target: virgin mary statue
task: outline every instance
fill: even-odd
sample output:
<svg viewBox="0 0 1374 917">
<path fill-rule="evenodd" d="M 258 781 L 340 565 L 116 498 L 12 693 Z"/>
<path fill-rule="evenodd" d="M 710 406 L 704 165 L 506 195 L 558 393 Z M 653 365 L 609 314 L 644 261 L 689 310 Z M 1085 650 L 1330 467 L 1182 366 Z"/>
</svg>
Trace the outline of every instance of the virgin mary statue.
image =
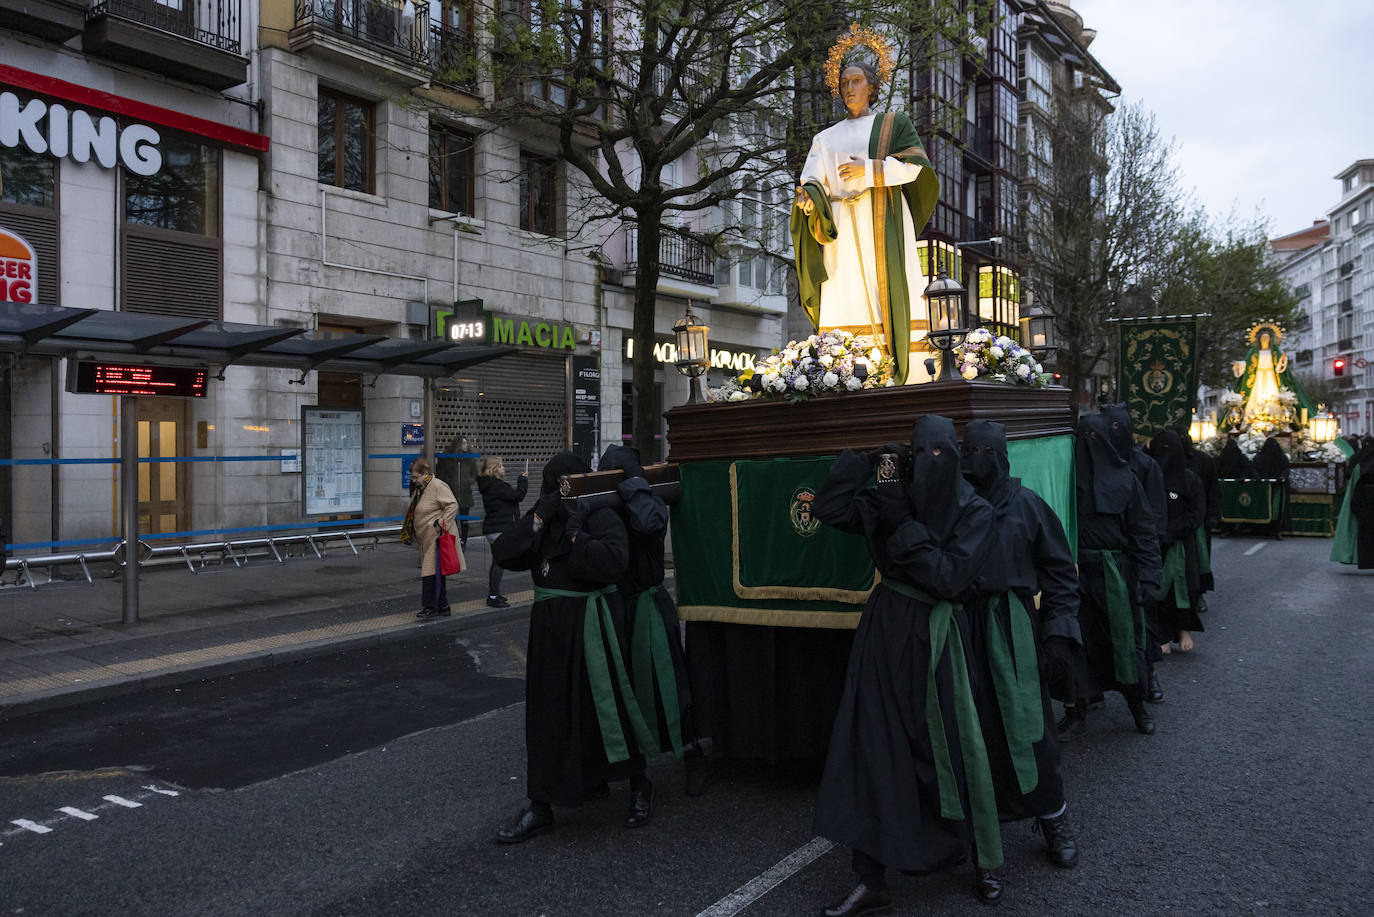
<svg viewBox="0 0 1374 917">
<path fill-rule="evenodd" d="M 817 330 L 839 329 L 873 336 L 880 347 L 894 358 L 896 381 L 905 381 L 908 375 L 912 309 L 924 293 L 925 280 L 919 264 L 916 240 L 935 208 L 939 182 L 909 118 L 902 112 L 876 114 L 870 109 L 893 66 L 887 44 L 874 33 L 854 27 L 832 49 L 827 64 L 827 80 L 833 93 L 843 99 L 849 117 L 817 133 L 800 176 L 791 224 L 802 305 Z M 844 52 L 864 44 L 877 54 L 878 67 L 857 61 L 844 61 Z"/>
<path fill-rule="evenodd" d="M 1288 369 L 1287 358 L 1278 347 L 1283 332 L 1273 323 L 1262 323 L 1252 328 L 1249 338 L 1251 345 L 1243 361 L 1237 363 L 1235 368 L 1239 381 L 1235 388 L 1244 400 L 1244 417 L 1247 422 L 1256 414 L 1271 413 L 1281 390 L 1291 391 L 1296 396 L 1298 407 L 1307 409 L 1309 413 L 1315 413 L 1315 408 L 1299 382 Z M 1297 422 L 1296 416 L 1290 419 Z"/>
</svg>

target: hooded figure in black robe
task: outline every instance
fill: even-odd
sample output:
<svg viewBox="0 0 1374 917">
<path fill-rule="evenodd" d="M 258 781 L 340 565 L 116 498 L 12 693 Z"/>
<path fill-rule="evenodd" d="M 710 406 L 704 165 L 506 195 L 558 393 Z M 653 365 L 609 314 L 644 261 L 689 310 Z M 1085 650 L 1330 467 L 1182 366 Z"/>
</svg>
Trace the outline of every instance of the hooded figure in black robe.
<svg viewBox="0 0 1374 917">
<path fill-rule="evenodd" d="M 629 570 L 629 539 L 618 512 L 608 508 L 589 509 L 580 501 L 567 510 L 560 496 L 560 478 L 590 470 L 572 452 L 562 452 L 544 466 L 541 495 L 535 506 L 492 544 L 493 560 L 509 570 L 530 570 L 536 597 L 530 612 L 526 683 L 527 807 L 496 836 L 503 843 L 519 843 L 553 826 L 552 805 L 574 806 L 605 793 L 607 780 L 631 779 L 631 812 L 626 824 L 634 828 L 649 822 L 654 791 L 645 774 L 645 759 L 641 749 L 653 744 L 629 683 L 624 606 L 614 588 Z"/>
<path fill-rule="evenodd" d="M 1215 590 L 1214 579 L 1210 566 L 1210 557 L 1212 545 L 1212 530 L 1220 524 L 1220 497 L 1219 478 L 1215 459 L 1197 447 L 1192 441 L 1190 433 L 1186 427 L 1178 427 L 1177 431 L 1183 444 L 1188 470 L 1196 474 L 1203 486 L 1204 500 L 1204 514 L 1202 533 L 1204 555 L 1200 559 L 1200 585 L 1203 593 Z M 1205 598 L 1199 597 L 1197 611 L 1206 612 Z"/>
<path fill-rule="evenodd" d="M 1145 661 L 1146 631 L 1140 596 L 1156 594 L 1161 574 L 1158 540 L 1142 488 L 1127 462 L 1110 442 L 1108 419 L 1100 413 L 1079 418 L 1075 450 L 1080 598 L 1079 623 L 1084 646 L 1085 666 L 1078 674 L 1076 703 L 1066 706 L 1066 718 L 1058 725 L 1061 740 L 1083 734 L 1088 699 L 1107 690 L 1117 690 L 1126 698 L 1138 731 L 1153 734 L 1153 719 L 1144 705 L 1147 677 Z"/>
<path fill-rule="evenodd" d="M 887 905 L 885 866 L 923 873 L 950 867 L 967 857 L 974 843 L 979 897 L 991 901 L 1000 896 L 1000 885 L 989 871 L 1003 862 L 995 796 L 970 682 L 970 663 L 963 603 L 995 547 L 994 511 L 963 478 L 953 423 L 945 417 L 925 414 L 914 423 L 910 457 L 911 477 L 872 485 L 879 454 L 900 449 L 889 446 L 864 456 L 847 449 L 836 459 L 813 507 L 823 523 L 864 536 L 881 579 L 869 596 L 856 631 L 817 802 L 815 832 L 852 848 L 860 885 L 832 912 L 845 913 Z"/>
<path fill-rule="evenodd" d="M 659 740 L 652 751 L 670 751 L 687 760 L 687 793 L 698 796 L 704 788 L 703 752 L 693 739 L 690 689 L 677 608 L 671 595 L 662 588 L 665 574 L 664 545 L 669 523 L 669 508 L 648 483 L 636 449 L 614 444 L 605 450 L 598 465 L 599 471 L 624 470 L 625 478 L 616 488 L 622 504 L 618 511 L 628 533 L 630 557 L 627 572 L 617 584 L 620 598 L 629 615 L 628 632 L 631 649 L 627 660 L 638 704 L 651 733 Z"/>
<path fill-rule="evenodd" d="M 1216 468 L 1219 479 L 1228 480 L 1240 480 L 1251 479 L 1256 477 L 1252 461 L 1243 452 L 1235 439 L 1228 439 L 1217 459 Z"/>
<path fill-rule="evenodd" d="M 1255 477 L 1275 482 L 1270 486 L 1279 488 L 1279 509 L 1269 527 L 1270 534 L 1276 536 L 1289 527 L 1288 508 L 1288 474 L 1291 463 L 1286 453 L 1274 437 L 1267 438 L 1252 462 Z"/>
<path fill-rule="evenodd" d="M 1168 502 L 1165 530 L 1160 542 L 1163 581 L 1157 594 L 1156 612 L 1162 641 L 1177 641 L 1184 652 L 1193 648 L 1190 632 L 1204 629 L 1196 610 L 1201 593 L 1201 558 L 1206 546 L 1200 533 L 1205 511 L 1205 498 L 1201 480 L 1188 468 L 1182 441 L 1173 429 L 1165 429 L 1151 441 L 1151 451 L 1162 471 Z"/>
<path fill-rule="evenodd" d="M 1061 523 L 1046 501 L 1010 475 L 1004 424 L 976 419 L 965 427 L 962 448 L 963 475 L 996 512 L 996 548 L 981 572 L 976 585 L 977 595 L 968 605 L 970 641 L 974 653 L 975 694 L 1002 820 L 1035 819 L 1046 840 L 1050 861 L 1063 868 L 1075 867 L 1079 855 L 1068 824 L 1051 698 L 1051 681 L 1069 681 L 1066 699 L 1072 701 L 1071 668 L 1082 647 L 1076 612 L 1079 604 L 1077 568 Z"/>
<path fill-rule="evenodd" d="M 1365 437 L 1363 443 L 1348 459 L 1348 477 L 1331 549 L 1331 561 L 1357 565 L 1358 569 L 1374 569 L 1374 438 Z"/>
</svg>

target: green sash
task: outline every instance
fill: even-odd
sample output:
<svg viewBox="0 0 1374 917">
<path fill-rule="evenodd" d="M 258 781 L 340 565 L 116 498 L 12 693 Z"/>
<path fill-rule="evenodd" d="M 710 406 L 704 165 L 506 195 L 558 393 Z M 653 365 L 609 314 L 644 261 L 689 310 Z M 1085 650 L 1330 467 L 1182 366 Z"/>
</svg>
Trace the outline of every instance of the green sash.
<svg viewBox="0 0 1374 917">
<path fill-rule="evenodd" d="M 1358 522 L 1352 511 L 1352 501 L 1356 486 L 1360 479 L 1361 468 L 1356 464 L 1347 483 L 1344 496 L 1339 513 L 1329 557 L 1331 561 L 1346 564 L 1358 564 Z"/>
<path fill-rule="evenodd" d="M 584 592 L 534 586 L 535 602 L 556 597 L 582 598 L 586 600 L 583 627 L 584 657 L 598 721 L 608 762 L 615 763 L 629 759 L 630 754 L 619 719 L 616 688 L 626 701 L 624 706 L 640 748 L 645 750 L 656 747 L 636 704 L 630 701 L 635 696 L 627 676 L 614 626 L 605 596 L 617 589 L 613 584 L 598 590 Z M 608 644 L 610 648 L 609 662 L 605 648 Z"/>
<path fill-rule="evenodd" d="M 1205 526 L 1200 525 L 1195 530 L 1195 536 L 1197 544 L 1199 571 L 1201 575 L 1211 574 L 1210 553 L 1207 534 Z"/>
<path fill-rule="evenodd" d="M 1024 606 L 1014 591 L 1006 592 L 1009 607 L 1010 633 L 1006 632 L 996 611 L 996 599 L 989 600 L 987 610 L 987 649 L 994 686 L 1008 746 L 1021 792 L 1030 793 L 1038 784 L 1039 774 L 1032 747 L 1044 737 L 1044 720 L 1034 630 Z"/>
<path fill-rule="evenodd" d="M 632 677 L 638 706 L 649 731 L 655 738 L 654 751 L 658 750 L 657 740 L 661 733 L 658 721 L 655 685 L 662 696 L 668 734 L 675 756 L 681 758 L 684 753 L 676 679 L 667 631 L 653 596 L 661 590 L 661 585 L 656 585 L 640 593 L 636 602 L 632 648 Z"/>
<path fill-rule="evenodd" d="M 1081 549 L 1080 554 L 1099 558 L 1102 564 L 1106 588 L 1107 614 L 1113 653 L 1114 675 L 1118 684 L 1135 684 L 1139 681 L 1138 656 L 1140 637 L 1144 629 L 1140 611 L 1132 600 L 1126 582 L 1117 565 L 1114 550 Z"/>
<path fill-rule="evenodd" d="M 961 820 L 965 818 L 952 763 L 940 705 L 936 674 L 939 662 L 947 652 L 950 658 L 954 693 L 953 701 L 972 814 L 971 823 L 979 867 L 990 869 L 1000 866 L 1003 860 L 999 821 L 990 768 L 969 681 L 969 675 L 955 615 L 963 606 L 930 595 L 914 587 L 886 578 L 882 585 L 901 595 L 930 606 L 929 621 L 931 649 L 925 704 L 926 721 L 934 754 L 942 818 Z"/>
<path fill-rule="evenodd" d="M 1186 553 L 1184 542 L 1180 540 L 1172 544 L 1164 556 L 1162 582 L 1156 594 L 1156 600 L 1164 600 L 1172 590 L 1174 606 L 1181 609 L 1191 607 L 1187 586 Z"/>
</svg>

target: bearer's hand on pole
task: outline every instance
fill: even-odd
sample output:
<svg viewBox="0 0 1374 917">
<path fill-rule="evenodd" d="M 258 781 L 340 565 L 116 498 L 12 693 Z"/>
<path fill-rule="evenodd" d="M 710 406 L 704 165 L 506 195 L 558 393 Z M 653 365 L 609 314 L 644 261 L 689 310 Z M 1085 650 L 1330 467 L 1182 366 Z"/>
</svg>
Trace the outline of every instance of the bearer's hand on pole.
<svg viewBox="0 0 1374 917">
<path fill-rule="evenodd" d="M 800 208 L 805 215 L 810 216 L 814 209 L 814 203 L 808 193 L 803 188 L 799 187 L 796 190 L 795 205 Z"/>
</svg>

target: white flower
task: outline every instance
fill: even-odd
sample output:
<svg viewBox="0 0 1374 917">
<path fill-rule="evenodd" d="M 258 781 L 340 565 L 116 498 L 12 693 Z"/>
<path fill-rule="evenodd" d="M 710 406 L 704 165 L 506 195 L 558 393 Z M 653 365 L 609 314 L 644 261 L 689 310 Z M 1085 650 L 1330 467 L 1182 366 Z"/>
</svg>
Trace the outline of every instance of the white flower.
<svg viewBox="0 0 1374 917">
<path fill-rule="evenodd" d="M 977 377 L 978 373 L 977 369 L 971 365 L 965 364 L 961 370 L 961 374 L 964 379 L 969 380 L 975 379 Z"/>
<path fill-rule="evenodd" d="M 891 378 L 888 378 L 884 386 L 885 387 L 893 387 L 895 384 L 895 380 Z"/>
<path fill-rule="evenodd" d="M 834 388 L 839 382 L 839 376 L 834 372 L 826 372 L 822 378 L 822 383 L 825 388 Z"/>
<path fill-rule="evenodd" d="M 1022 379 L 1028 379 L 1030 375 L 1030 368 L 1024 364 L 1019 364 L 1016 368 L 1016 375 Z"/>
<path fill-rule="evenodd" d="M 1002 347 L 995 345 L 990 348 L 990 355 L 996 359 L 1001 359 L 1004 355 L 1005 352 Z"/>
<path fill-rule="evenodd" d="M 787 384 L 785 380 L 780 377 L 775 377 L 774 381 L 771 384 L 771 388 L 776 392 L 781 393 L 786 390 Z"/>
<path fill-rule="evenodd" d="M 862 387 L 862 382 L 856 377 L 850 376 L 845 379 L 845 387 L 850 391 L 856 391 Z"/>
<path fill-rule="evenodd" d="M 1044 372 L 1043 368 L 1041 364 L 1036 362 L 1033 367 L 1033 372 L 1037 375 L 1042 375 Z"/>
<path fill-rule="evenodd" d="M 728 401 L 735 402 L 746 400 L 750 397 L 745 391 L 734 391 L 728 397 Z"/>
<path fill-rule="evenodd" d="M 835 358 L 829 353 L 824 353 L 819 357 L 818 362 L 823 366 L 829 368 L 834 364 Z"/>
<path fill-rule="evenodd" d="M 807 389 L 809 385 L 808 378 L 804 375 L 798 375 L 793 382 L 794 389 L 798 391 L 803 391 Z"/>
<path fill-rule="evenodd" d="M 869 351 L 868 356 L 869 360 L 876 363 L 882 359 L 882 353 L 876 346 Z"/>
</svg>

